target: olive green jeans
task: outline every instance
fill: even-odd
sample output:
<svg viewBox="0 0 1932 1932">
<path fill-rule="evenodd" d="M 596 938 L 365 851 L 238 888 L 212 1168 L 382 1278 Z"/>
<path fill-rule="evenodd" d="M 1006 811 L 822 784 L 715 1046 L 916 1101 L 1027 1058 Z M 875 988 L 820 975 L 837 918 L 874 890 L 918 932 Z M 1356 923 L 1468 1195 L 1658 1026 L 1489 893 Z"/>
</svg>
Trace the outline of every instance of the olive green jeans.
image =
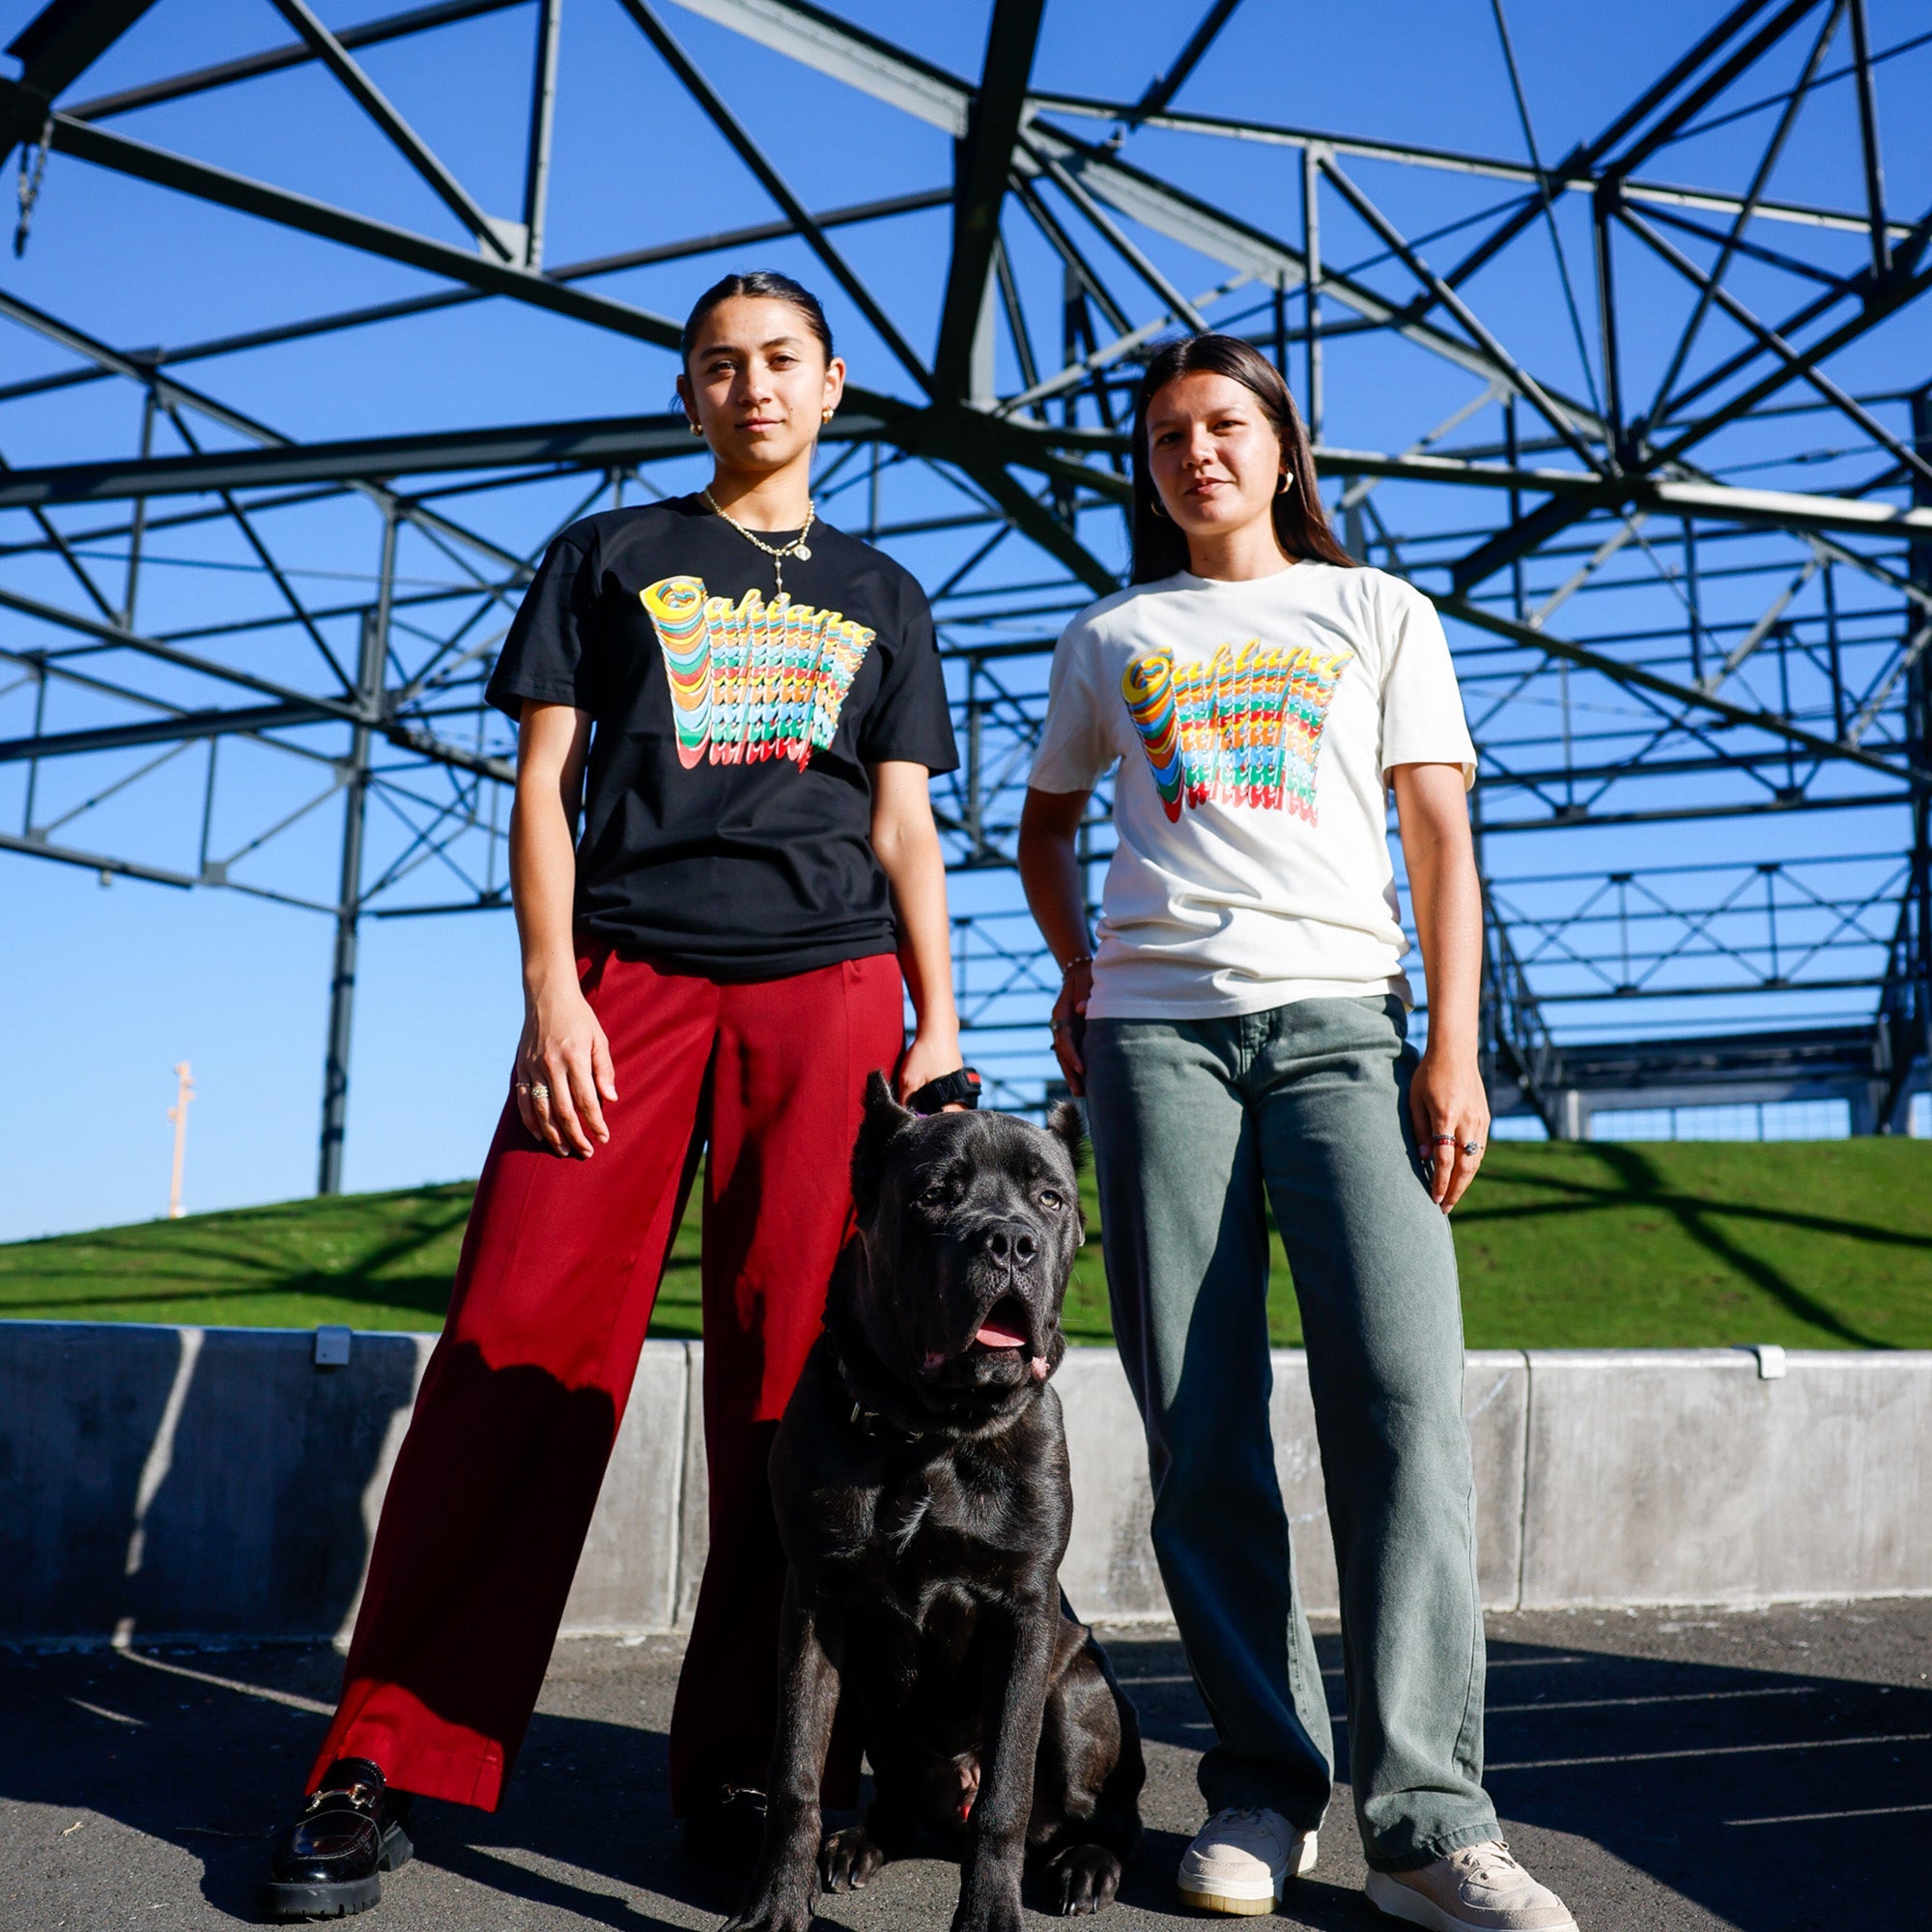
<svg viewBox="0 0 1932 1932">
<path fill-rule="evenodd" d="M 1116 1337 L 1146 1425 L 1153 1497 L 1152 1539 L 1167 1593 L 1217 1739 L 1199 1768 L 1208 1808 L 1264 1804 L 1303 1830 L 1320 1821 L 1332 1789 L 1332 1737 L 1321 1679 L 1297 1582 L 1269 1429 L 1266 1197 L 1283 1236 L 1299 1304 L 1340 1589 L 1350 1782 L 1370 1865 L 1407 1870 L 1498 1832 L 1481 1782 L 1485 1650 L 1475 1562 L 1473 1477 L 1462 1403 L 1463 1361 L 1458 1279 L 1449 1225 L 1425 1189 L 1406 1111 L 1415 1058 L 1399 1000 L 1313 999 L 1244 1016 L 1202 1021 L 1094 1020 L 1086 1032 L 1088 1098 Z"/>
</svg>

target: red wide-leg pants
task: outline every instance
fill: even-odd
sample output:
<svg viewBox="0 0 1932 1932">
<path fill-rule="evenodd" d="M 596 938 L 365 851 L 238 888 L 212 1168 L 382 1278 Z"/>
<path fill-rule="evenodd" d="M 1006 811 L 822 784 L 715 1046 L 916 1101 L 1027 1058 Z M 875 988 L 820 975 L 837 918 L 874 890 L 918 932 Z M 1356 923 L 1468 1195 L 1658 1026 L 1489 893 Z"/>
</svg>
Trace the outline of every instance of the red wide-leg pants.
<svg viewBox="0 0 1932 1932">
<path fill-rule="evenodd" d="M 895 956 L 875 955 L 775 980 L 728 985 L 600 952 L 579 960 L 584 990 L 610 1040 L 619 1099 L 605 1108 L 611 1138 L 588 1162 L 557 1158 L 532 1139 L 507 1105 L 478 1184 L 444 1330 L 426 1372 L 383 1509 L 337 1713 L 311 1775 L 311 1787 L 337 1756 L 369 1757 L 395 1789 L 496 1808 L 536 1701 L 700 1148 L 709 1139 L 703 1242 L 704 1419 L 709 1465 L 710 1550 L 671 1719 L 672 1806 L 708 1780 L 762 1784 L 776 1718 L 777 1640 L 785 1567 L 771 1510 L 765 1463 L 777 1423 L 821 1325 L 826 1288 L 851 1217 L 848 1166 L 869 1070 L 893 1067 L 902 1045 L 902 983 Z"/>
</svg>

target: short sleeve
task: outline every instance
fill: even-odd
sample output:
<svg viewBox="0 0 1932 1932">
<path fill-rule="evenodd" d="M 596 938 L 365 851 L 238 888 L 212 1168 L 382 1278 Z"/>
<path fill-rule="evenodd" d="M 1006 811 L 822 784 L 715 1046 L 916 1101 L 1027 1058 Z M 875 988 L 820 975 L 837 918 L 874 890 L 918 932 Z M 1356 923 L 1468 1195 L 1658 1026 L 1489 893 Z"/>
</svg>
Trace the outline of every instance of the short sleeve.
<svg viewBox="0 0 1932 1932">
<path fill-rule="evenodd" d="M 1050 674 L 1046 716 L 1028 780 L 1029 787 L 1048 793 L 1090 792 L 1118 756 L 1094 697 L 1089 671 L 1094 649 L 1093 633 L 1078 620 L 1064 633 L 1057 644 Z"/>
<path fill-rule="evenodd" d="M 1423 593 L 1398 579 L 1385 578 L 1378 602 L 1382 647 L 1380 770 L 1384 779 L 1395 766 L 1415 763 L 1458 764 L 1463 768 L 1466 787 L 1474 787 L 1476 758 L 1446 638 L 1436 608 Z"/>
<path fill-rule="evenodd" d="M 858 741 L 859 755 L 867 762 L 901 761 L 923 765 L 930 772 L 941 773 L 956 770 L 959 762 L 930 610 L 923 591 L 909 580 L 902 584 L 896 637 L 891 640 L 880 688 L 861 725 Z"/>
<path fill-rule="evenodd" d="M 565 704 L 594 712 L 592 624 L 596 588 L 596 571 L 581 538 L 568 532 L 552 542 L 512 623 L 486 690 L 488 702 L 519 720 L 524 700 Z"/>
</svg>

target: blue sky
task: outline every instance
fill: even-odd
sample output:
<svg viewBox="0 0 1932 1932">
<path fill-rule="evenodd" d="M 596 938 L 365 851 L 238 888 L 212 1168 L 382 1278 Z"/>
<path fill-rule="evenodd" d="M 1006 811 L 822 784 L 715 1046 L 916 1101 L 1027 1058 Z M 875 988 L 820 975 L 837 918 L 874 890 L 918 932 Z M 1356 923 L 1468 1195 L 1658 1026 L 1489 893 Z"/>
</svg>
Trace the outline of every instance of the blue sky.
<svg viewBox="0 0 1932 1932">
<path fill-rule="evenodd" d="M 196 1069 L 186 1198 L 195 1209 L 291 1197 L 313 1186 L 330 930 L 320 917 L 211 890 L 183 893 L 0 854 L 0 998 L 13 1017 L 13 1105 L 0 1118 L 0 1239 L 145 1217 L 165 1206 L 174 1062 Z M 122 347 L 185 341 L 422 290 L 427 278 L 54 157 L 24 260 L 0 259 L 0 286 Z M 301 439 L 660 409 L 673 370 L 660 351 L 482 302 L 438 319 L 197 365 L 186 378 Z M 501 1095 L 520 1009 L 511 923 L 499 915 L 364 922 L 347 1164 L 351 1188 L 396 1186 L 473 1173 Z M 1178 100 L 1183 107 L 1520 156 L 1522 144 L 1487 0 L 1321 8 L 1249 0 Z M 769 216 L 762 191 L 706 129 L 611 0 L 574 0 L 567 14 L 549 260 L 564 262 Z M 326 77 L 311 70 L 130 117 L 121 130 L 454 240 L 450 219 Z M 948 138 L 668 4 L 665 16 L 816 208 L 948 181 Z M 530 8 L 516 7 L 428 42 L 371 49 L 365 64 L 487 208 L 508 214 L 519 200 Z M 1518 1 L 1510 22 L 1544 158 L 1595 132 L 1721 11 L 1636 0 L 1610 14 Z M 1109 98 L 1136 96 L 1186 37 L 1200 6 L 1052 0 L 1037 85 Z M 1469 380 L 1430 359 L 1338 347 L 1330 354 L 1328 440 L 1351 447 L 1397 447 L 1468 399 Z M 74 91 L 83 97 L 281 42 L 286 29 L 261 0 L 162 0 Z M 1129 156 L 1267 226 L 1298 227 L 1298 156 L 1155 134 L 1140 136 Z M 0 456 L 15 467 L 129 449 L 139 407 L 128 385 L 104 384 L 12 406 L 0 418 Z M 930 343 L 947 220 L 936 213 L 843 235 L 856 267 L 895 295 L 895 315 L 918 346 Z M 1552 380 L 1584 388 L 1550 263 L 1525 250 L 1479 285 L 1482 304 Z M 155 551 L 143 577 L 143 622 L 156 628 L 241 609 L 256 589 L 216 543 L 185 540 Z M 1858 205 L 1847 91 L 1821 95 L 1777 185 L 1794 198 Z M 375 519 L 349 502 L 311 517 L 291 554 L 306 587 L 360 594 L 375 561 Z M 868 0 L 850 15 L 966 76 L 978 71 L 985 10 L 976 4 L 914 10 Z M 1350 170 L 1416 234 L 1510 191 L 1361 162 Z M 89 819 L 131 844 L 179 833 L 195 811 L 186 763 Z M 1625 286 L 1634 366 L 1654 379 L 1675 296 L 1653 265 L 1632 261 Z M 724 264 L 708 257 L 600 284 L 646 307 L 677 315 Z M 576 484 L 546 483 L 464 512 L 506 543 L 563 514 Z M 1762 117 L 1711 134 L 1669 164 L 1736 182 L 1756 152 Z M 886 353 L 836 291 L 828 304 L 861 381 L 904 390 Z M 1883 71 L 1880 119 L 1895 129 L 1922 111 L 1922 55 Z M 59 350 L 0 323 L 0 382 L 71 366 Z M 1892 143 L 1893 205 L 1916 213 L 1932 195 L 1932 150 Z M 1841 375 L 1861 384 L 1894 381 L 1916 362 L 1893 331 L 1861 350 Z M 1894 837 L 1878 817 L 1792 822 L 1797 850 Z M 319 811 L 277 846 L 291 871 L 326 872 L 333 821 Z M 1875 0 L 1880 45 L 1932 26 L 1932 9 Z M 1701 856 L 1749 850 L 1753 830 L 1658 834 Z M 933 582 L 962 558 L 958 539 L 907 544 L 905 559 Z M 298 802 L 298 776 L 262 759 L 253 803 Z M 1612 845 L 1577 834 L 1546 866 L 1586 865 Z M 1561 210 L 1573 267 L 1587 260 L 1583 209 Z M 794 242 L 759 257 L 826 279 Z M 388 9 L 359 3 L 320 9 L 338 28 Z M 0 36 L 10 38 L 36 9 L 3 0 Z M 1192 294 L 1213 277 L 1172 256 L 1169 269 Z M 432 554 L 405 552 L 404 572 L 446 569 Z M 979 901 L 1010 886 L 980 880 L 959 889 Z M 1839 474 L 1826 459 L 1806 478 L 1824 488 Z M 1367 251 L 1339 227 L 1341 259 Z"/>
</svg>

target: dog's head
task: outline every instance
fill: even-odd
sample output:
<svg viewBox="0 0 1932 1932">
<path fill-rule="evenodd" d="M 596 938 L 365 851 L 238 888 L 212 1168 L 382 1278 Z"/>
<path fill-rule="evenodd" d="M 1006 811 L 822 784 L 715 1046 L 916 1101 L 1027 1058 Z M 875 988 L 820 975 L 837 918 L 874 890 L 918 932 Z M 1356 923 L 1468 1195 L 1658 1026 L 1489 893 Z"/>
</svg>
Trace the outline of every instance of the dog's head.
<svg viewBox="0 0 1932 1932">
<path fill-rule="evenodd" d="M 1084 1133 L 1077 1108 L 1063 1102 L 1043 1129 L 1005 1114 L 967 1112 L 922 1118 L 897 1104 L 883 1074 L 872 1074 L 852 1164 L 853 1191 L 866 1259 L 852 1285 L 854 1315 L 869 1347 L 895 1379 L 923 1389 L 929 1406 L 945 1407 L 951 1392 L 1013 1390 L 1047 1378 L 1065 1351 L 1060 1317 L 1072 1261 L 1085 1236 L 1076 1178 Z"/>
</svg>

